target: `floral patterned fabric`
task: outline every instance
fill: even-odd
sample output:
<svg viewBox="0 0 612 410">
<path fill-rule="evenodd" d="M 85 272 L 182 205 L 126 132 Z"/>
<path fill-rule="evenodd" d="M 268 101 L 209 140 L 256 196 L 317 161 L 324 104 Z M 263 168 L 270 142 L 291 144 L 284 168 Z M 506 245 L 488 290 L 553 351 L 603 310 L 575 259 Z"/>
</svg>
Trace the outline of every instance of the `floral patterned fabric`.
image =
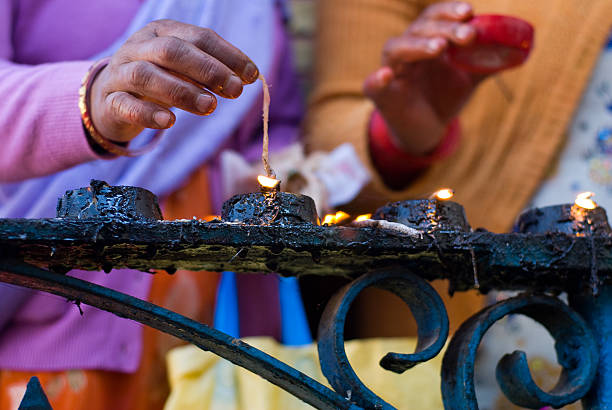
<svg viewBox="0 0 612 410">
<path fill-rule="evenodd" d="M 577 194 L 586 191 L 596 192 L 595 201 L 606 209 L 612 209 L 612 37 L 611 37 L 592 75 L 590 82 L 568 131 L 568 139 L 560 154 L 556 167 L 550 171 L 549 177 L 545 180 L 540 189 L 533 199 L 532 206 L 540 207 L 549 205 L 572 202 Z"/>
</svg>

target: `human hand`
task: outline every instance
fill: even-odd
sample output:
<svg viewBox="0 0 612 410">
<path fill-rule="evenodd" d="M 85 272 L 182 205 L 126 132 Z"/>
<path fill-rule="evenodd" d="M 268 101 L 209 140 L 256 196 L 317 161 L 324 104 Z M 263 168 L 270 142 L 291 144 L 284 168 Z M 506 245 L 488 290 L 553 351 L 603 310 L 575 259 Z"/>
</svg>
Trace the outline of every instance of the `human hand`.
<svg viewBox="0 0 612 410">
<path fill-rule="evenodd" d="M 452 64 L 448 59 L 445 51 L 452 45 L 467 46 L 473 42 L 476 36 L 476 29 L 467 23 L 473 16 L 472 6 L 464 2 L 453 1 L 437 3 L 428 7 L 420 16 L 401 36 L 388 40 L 383 50 L 383 67 L 374 72 L 364 82 L 364 93 L 373 100 L 398 143 L 407 152 L 414 155 L 424 155 L 435 149 L 444 135 L 448 123 L 457 115 L 479 83 L 486 75 L 467 72 Z"/>
<path fill-rule="evenodd" d="M 172 127 L 176 118 L 169 108 L 174 107 L 199 115 L 208 115 L 215 110 L 217 102 L 213 93 L 224 98 L 237 98 L 242 92 L 243 84 L 254 83 L 260 74 L 254 63 L 243 53 L 211 30 L 170 20 L 159 20 L 151 23 L 131 36 L 111 58 L 109 63 L 97 76 L 90 90 L 90 111 L 94 126 L 101 135 L 110 140 L 118 142 L 129 142 L 145 128 L 162 129 Z"/>
</svg>

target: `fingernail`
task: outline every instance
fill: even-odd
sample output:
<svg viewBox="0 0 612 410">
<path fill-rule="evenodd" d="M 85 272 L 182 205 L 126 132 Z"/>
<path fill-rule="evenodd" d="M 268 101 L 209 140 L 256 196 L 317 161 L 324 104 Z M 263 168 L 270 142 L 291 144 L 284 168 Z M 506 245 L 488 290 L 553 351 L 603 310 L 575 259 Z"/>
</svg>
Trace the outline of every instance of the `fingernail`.
<svg viewBox="0 0 612 410">
<path fill-rule="evenodd" d="M 389 75 L 389 69 L 383 67 L 376 72 L 376 80 L 381 88 L 383 88 L 389 85 L 391 79 L 391 75 Z"/>
<path fill-rule="evenodd" d="M 242 82 L 239 77 L 235 75 L 231 75 L 226 81 L 222 88 L 224 94 L 233 97 L 237 97 L 241 94 L 242 90 Z"/>
<path fill-rule="evenodd" d="M 157 126 L 161 128 L 167 128 L 170 124 L 172 120 L 172 118 L 170 114 L 164 111 L 158 111 L 154 113 L 153 119 Z"/>
<path fill-rule="evenodd" d="M 465 40 L 471 36 L 473 31 L 473 28 L 467 25 L 460 25 L 455 31 L 455 36 L 459 39 Z"/>
<path fill-rule="evenodd" d="M 200 94 L 197 99 L 196 104 L 198 111 L 205 114 L 209 113 L 214 106 L 214 101 L 213 97 L 207 94 Z"/>
<path fill-rule="evenodd" d="M 468 14 L 471 10 L 471 6 L 465 3 L 460 3 L 455 8 L 455 12 L 459 15 L 463 15 L 461 16 Z"/>
<path fill-rule="evenodd" d="M 432 39 L 428 41 L 427 46 L 428 51 L 433 52 L 434 52 L 438 51 L 441 46 L 442 46 L 443 40 L 437 39 Z"/>
<path fill-rule="evenodd" d="M 253 63 L 249 62 L 250 63 L 247 63 L 243 71 L 242 76 L 245 79 L 250 83 L 254 82 L 257 78 L 259 73 L 257 68 Z"/>
</svg>

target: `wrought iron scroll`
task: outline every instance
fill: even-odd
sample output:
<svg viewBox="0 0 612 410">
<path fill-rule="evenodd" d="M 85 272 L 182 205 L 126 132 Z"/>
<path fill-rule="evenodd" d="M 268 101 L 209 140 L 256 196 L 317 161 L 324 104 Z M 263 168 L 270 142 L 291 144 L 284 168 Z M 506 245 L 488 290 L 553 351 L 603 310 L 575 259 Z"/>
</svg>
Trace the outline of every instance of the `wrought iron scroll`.
<svg viewBox="0 0 612 410">
<path fill-rule="evenodd" d="M 401 373 L 419 363 L 432 359 L 441 351 L 448 337 L 448 318 L 443 302 L 437 293 L 427 282 L 415 275 L 402 271 L 384 271 L 367 274 L 345 286 L 330 300 L 323 314 L 319 328 L 318 343 L 319 357 L 322 371 L 333 388 L 345 397 L 350 396 L 355 403 L 366 408 L 393 408 L 364 385 L 351 367 L 344 346 L 344 328 L 346 317 L 351 305 L 359 293 L 372 286 L 392 292 L 409 305 L 418 325 L 418 341 L 415 354 L 388 353 L 379 361 L 383 368 L 397 373 Z"/>
<path fill-rule="evenodd" d="M 141 323 L 191 343 L 206 351 L 210 351 L 221 357 L 258 375 L 311 405 L 321 409 L 348 409 L 355 410 L 360 408 L 351 401 L 295 369 L 238 339 L 156 305 L 110 289 L 75 278 L 57 274 L 20 262 L 0 260 L 0 281 L 51 293 L 92 306 Z"/>
<path fill-rule="evenodd" d="M 597 371 L 598 355 L 597 346 L 592 334 L 584 320 L 566 305 L 555 298 L 546 296 L 522 295 L 498 303 L 484 309 L 464 323 L 453 337 L 449 345 L 443 361 L 442 376 L 442 392 L 445 409 L 478 409 L 474 385 L 474 364 L 478 347 L 486 331 L 497 321 L 510 314 L 523 314 L 542 324 L 553 337 L 558 360 L 563 369 L 557 385 L 549 392 L 542 391 L 535 383 L 530 373 L 525 352 L 517 351 L 506 355 L 499 361 L 496 371 L 497 380 L 503 392 L 514 404 L 528 408 L 541 408 L 547 406 L 557 408 L 574 402 L 585 396 L 591 387 Z"/>
</svg>

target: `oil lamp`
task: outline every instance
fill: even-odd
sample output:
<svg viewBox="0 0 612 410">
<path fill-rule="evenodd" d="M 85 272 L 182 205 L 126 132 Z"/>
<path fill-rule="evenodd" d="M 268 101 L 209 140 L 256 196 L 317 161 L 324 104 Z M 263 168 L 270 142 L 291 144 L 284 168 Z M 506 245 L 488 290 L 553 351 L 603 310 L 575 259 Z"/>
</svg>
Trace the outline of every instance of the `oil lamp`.
<svg viewBox="0 0 612 410">
<path fill-rule="evenodd" d="M 258 180 L 261 187 L 260 192 L 249 193 L 234 196 L 224 203 L 222 210 L 222 220 L 226 222 L 237 222 L 254 225 L 285 224 L 318 224 L 318 217 L 314 201 L 308 196 L 284 192 L 280 192 L 280 181 L 273 177 L 259 175 Z"/>
<path fill-rule="evenodd" d="M 464 208 L 459 204 L 448 200 L 454 195 L 453 189 L 445 188 L 435 192 L 427 199 L 410 200 L 391 203 L 379 208 L 371 218 L 375 220 L 386 220 L 392 222 L 400 223 L 426 232 L 445 231 L 458 231 L 469 232 L 471 229 L 466 219 Z"/>
<path fill-rule="evenodd" d="M 534 233 L 561 232 L 577 236 L 600 235 L 607 235 L 612 234 L 612 230 L 609 224 L 605 209 L 599 206 L 591 199 L 594 194 L 590 192 L 585 192 L 578 195 L 573 204 L 564 204 L 531 209 L 526 211 L 519 216 L 515 229 L 515 231 L 522 233 Z"/>
<path fill-rule="evenodd" d="M 146 189 L 128 186 L 110 186 L 107 182 L 91 179 L 90 186 L 68 191 L 58 200 L 56 214 L 58 218 L 75 219 L 108 218 L 143 220 L 163 220 L 157 197 Z"/>
</svg>

